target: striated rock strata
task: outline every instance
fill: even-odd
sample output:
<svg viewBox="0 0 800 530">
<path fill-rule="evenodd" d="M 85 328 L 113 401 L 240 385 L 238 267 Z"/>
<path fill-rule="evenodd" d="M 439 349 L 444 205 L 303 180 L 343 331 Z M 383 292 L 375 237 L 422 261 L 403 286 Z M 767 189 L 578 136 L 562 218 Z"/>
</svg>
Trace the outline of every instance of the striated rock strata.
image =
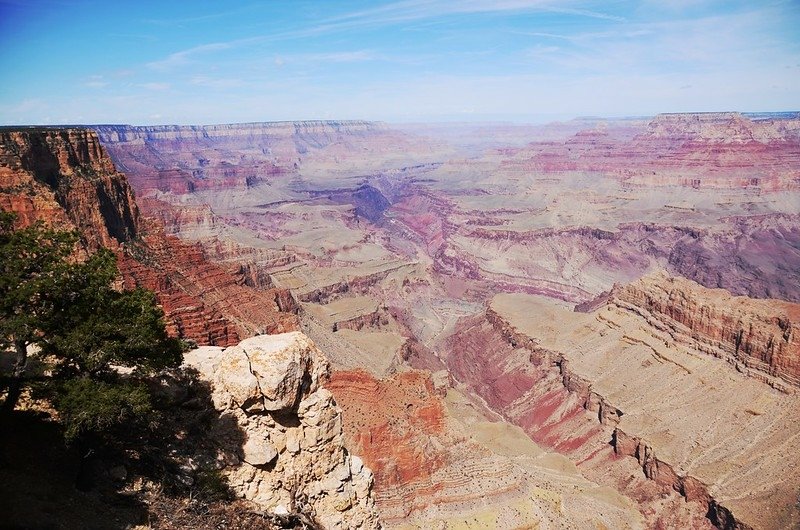
<svg viewBox="0 0 800 530">
<path fill-rule="evenodd" d="M 0 208 L 17 213 L 20 224 L 27 225 L 40 220 L 63 228 L 79 230 L 85 247 L 92 251 L 100 246 L 116 248 L 122 243 L 132 240 L 138 235 L 139 215 L 133 192 L 124 175 L 118 172 L 94 132 L 83 129 L 22 128 L 10 130 L 0 130 Z"/>
<path fill-rule="evenodd" d="M 129 252 L 120 256 L 120 267 L 126 287 L 142 286 L 155 291 L 167 317 L 169 331 L 178 336 L 190 338 L 200 345 L 230 346 L 237 343 L 240 338 L 262 333 L 281 333 L 300 329 L 296 305 L 288 291 L 281 289 L 259 289 L 248 286 L 244 273 L 234 274 L 222 267 L 205 259 L 205 255 L 199 246 L 188 244 L 154 229 L 142 238 L 140 244 L 129 247 Z"/>
<path fill-rule="evenodd" d="M 512 422 L 522 427 L 534 440 L 571 457 L 588 477 L 610 485 L 638 501 L 650 515 L 651 526 L 690 527 L 700 524 L 697 515 L 704 515 L 718 528 L 791 528 L 800 524 L 796 500 L 800 464 L 797 427 L 800 423 L 798 396 L 777 391 L 761 381 L 737 372 L 727 363 L 703 352 L 703 342 L 675 340 L 666 326 L 654 324 L 623 305 L 610 304 L 591 313 L 576 313 L 567 305 L 533 296 L 519 294 L 495 296 L 484 319 L 464 321 L 450 340 L 447 364 L 456 376 Z M 750 313 L 743 327 L 757 329 L 764 324 Z M 688 503 L 663 502 L 681 494 Z M 698 289 L 687 297 L 700 300 L 704 292 Z M 691 318 L 698 322 L 706 308 Z"/>
<path fill-rule="evenodd" d="M 224 416 L 232 418 L 244 433 L 243 443 L 238 448 L 229 437 L 217 436 L 221 460 L 228 464 L 225 468 L 231 486 L 239 495 L 272 513 L 301 512 L 325 529 L 376 529 L 381 527 L 375 509 L 371 491 L 373 479 L 372 473 L 357 456 L 350 455 L 343 444 L 342 415 L 330 392 L 322 386 L 329 376 L 328 362 L 307 336 L 297 332 L 278 335 L 253 337 L 225 350 L 213 347 L 200 348 L 186 354 L 184 364 L 199 371 L 201 379 L 211 382 L 213 406 Z"/>
<path fill-rule="evenodd" d="M 707 289 L 689 280 L 658 272 L 614 291 L 612 303 L 641 315 L 652 325 L 668 332 L 672 338 L 690 343 L 699 350 L 728 360 L 740 371 L 749 373 L 780 389 L 791 391 L 786 384 L 800 387 L 800 305 L 779 300 L 758 300 L 745 297 L 735 297 L 723 289 Z"/>
<path fill-rule="evenodd" d="M 233 188 L 247 189 L 257 185 L 291 177 L 296 171 L 301 159 L 320 157 L 324 160 L 333 159 L 336 165 L 359 163 L 363 155 L 362 144 L 379 153 L 395 153 L 398 145 L 407 141 L 407 135 L 388 129 L 384 124 L 364 121 L 298 121 L 290 122 L 246 123 L 197 126 L 156 126 L 102 125 L 95 128 L 117 164 L 130 175 L 135 188 L 141 193 L 151 190 L 181 194 Z"/>
<path fill-rule="evenodd" d="M 482 406 L 450 388 L 447 372 L 406 371 L 380 381 L 363 370 L 334 372 L 330 387 L 344 411 L 344 428 L 347 441 L 374 471 L 376 504 L 387 527 L 410 529 L 453 528 L 531 528 L 552 529 L 617 528 L 645 528 L 642 517 L 633 503 L 612 490 L 588 480 L 565 457 L 542 450 L 518 429 L 494 417 L 488 419 Z"/>
<path fill-rule="evenodd" d="M 19 224 L 23 226 L 39 221 L 63 230 L 77 230 L 81 237 L 82 251 L 91 252 L 101 247 L 111 248 L 117 253 L 120 270 L 125 287 L 143 286 L 154 291 L 165 312 L 168 329 L 172 334 L 192 340 L 202 345 L 233 345 L 242 337 L 258 333 L 279 333 L 298 329 L 297 307 L 289 291 L 269 288 L 246 268 L 231 271 L 209 262 L 200 248 L 166 235 L 160 224 L 142 218 L 126 176 L 118 172 L 94 131 L 74 128 L 11 128 L 0 130 L 0 208 L 17 213 Z"/>
</svg>

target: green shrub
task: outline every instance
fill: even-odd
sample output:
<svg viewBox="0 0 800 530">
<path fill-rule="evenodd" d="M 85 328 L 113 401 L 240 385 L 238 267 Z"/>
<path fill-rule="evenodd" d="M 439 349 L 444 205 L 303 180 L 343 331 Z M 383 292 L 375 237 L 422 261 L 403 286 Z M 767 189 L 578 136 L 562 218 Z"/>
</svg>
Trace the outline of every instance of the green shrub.
<svg viewBox="0 0 800 530">
<path fill-rule="evenodd" d="M 123 381 L 112 383 L 81 377 L 64 381 L 57 385 L 53 394 L 52 401 L 58 412 L 65 429 L 65 438 L 69 443 L 88 433 L 103 434 L 122 425 L 128 428 L 144 423 L 152 413 L 150 395 L 145 385 Z"/>
</svg>

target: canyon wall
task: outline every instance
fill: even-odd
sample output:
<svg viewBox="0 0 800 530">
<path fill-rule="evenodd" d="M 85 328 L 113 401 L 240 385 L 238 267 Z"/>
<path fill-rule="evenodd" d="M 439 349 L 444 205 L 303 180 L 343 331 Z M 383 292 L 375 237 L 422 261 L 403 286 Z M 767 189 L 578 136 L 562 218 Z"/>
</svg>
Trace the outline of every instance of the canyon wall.
<svg viewBox="0 0 800 530">
<path fill-rule="evenodd" d="M 160 219 L 172 233 L 251 287 L 288 289 L 299 302 L 303 329 L 327 352 L 335 367 L 331 390 L 346 411 L 344 436 L 375 472 L 376 505 L 390 525 L 428 527 L 434 524 L 541 525 L 671 528 L 776 528 L 798 524 L 792 498 L 795 443 L 796 326 L 789 306 L 773 299 L 800 302 L 797 115 L 754 116 L 720 113 L 658 116 L 647 120 L 586 120 L 532 133 L 487 125 L 476 134 L 454 127 L 459 148 L 445 147 L 433 129 L 322 122 L 191 127 L 98 127 L 115 161 L 127 170 L 147 212 Z M 546 449 L 568 456 L 591 488 L 622 493 L 612 503 L 635 502 L 635 512 L 598 507 L 603 516 L 590 522 L 575 515 L 592 504 L 560 488 L 575 477 L 547 483 L 553 473 L 509 456 L 481 435 L 511 436 L 511 422 Z M 650 274 L 659 270 L 763 301 L 718 296 L 685 279 Z M 521 293 L 492 299 L 497 292 Z"/>
<path fill-rule="evenodd" d="M 778 300 L 758 300 L 745 297 L 736 297 L 722 289 L 710 290 L 685 279 L 659 272 L 615 290 L 612 303 L 641 315 L 654 326 L 669 331 L 672 338 L 690 343 L 697 349 L 728 360 L 740 371 L 750 372 L 777 387 L 789 391 L 791 386 L 800 386 L 800 305 Z"/>
<path fill-rule="evenodd" d="M 768 302 L 738 299 L 724 316 L 716 298 L 722 295 L 682 279 L 671 281 L 659 275 L 622 289 L 628 294 L 612 294 L 612 302 L 590 313 L 575 313 L 570 306 L 523 294 L 495 296 L 485 317 L 464 320 L 449 340 L 446 362 L 455 377 L 484 398 L 490 407 L 524 429 L 536 441 L 571 457 L 587 477 L 610 485 L 638 500 L 652 515 L 651 523 L 675 527 L 678 514 L 706 515 L 717 528 L 790 528 L 800 523 L 800 513 L 796 505 L 798 454 L 796 427 L 798 423 L 798 395 L 784 379 L 772 380 L 756 368 L 737 371 L 710 348 L 727 349 L 724 329 L 737 326 L 750 331 L 751 353 L 770 344 L 769 335 L 793 345 L 792 337 L 783 338 L 783 330 L 796 326 L 797 306 L 771 311 Z M 670 313 L 660 313 L 656 293 L 662 289 L 672 294 L 682 315 L 674 317 L 687 324 L 664 324 Z M 666 513 L 659 498 L 672 498 L 679 494 L 689 502 Z M 797 349 L 786 347 L 780 366 L 793 366 L 797 361 Z M 695 302 L 681 304 L 680 297 Z M 632 474 L 631 465 L 641 470 Z"/>
<path fill-rule="evenodd" d="M 181 194 L 208 190 L 251 187 L 296 175 L 300 164 L 323 164 L 338 172 L 349 167 L 355 168 L 362 164 L 365 150 L 377 159 L 407 158 L 405 151 L 418 153 L 420 142 L 405 134 L 379 123 L 362 121 L 298 121 L 194 126 L 153 126 L 103 125 L 94 127 L 119 168 L 128 173 L 135 188 L 141 193 L 151 190 Z"/>
<path fill-rule="evenodd" d="M 134 194 L 125 175 L 118 172 L 94 131 L 84 129 L 28 128 L 4 128 L 0 135 L 0 207 L 18 214 L 18 223 L 24 226 L 40 220 L 59 229 L 78 231 L 84 253 L 104 247 L 115 250 L 124 286 L 131 288 L 141 286 L 154 290 L 166 316 L 168 331 L 202 345 L 232 345 L 244 337 L 258 333 L 279 333 L 298 329 L 297 308 L 291 295 L 284 290 L 247 286 L 246 271 L 237 266 L 232 270 L 209 262 L 200 248 L 165 234 L 161 223 L 141 218 Z"/>
<path fill-rule="evenodd" d="M 21 225 L 28 225 L 39 220 L 67 229 L 76 229 L 80 232 L 83 244 L 91 250 L 103 247 L 116 248 L 121 244 L 135 239 L 138 234 L 140 219 L 133 192 L 124 176 L 117 171 L 95 133 L 84 129 L 23 128 L 14 130 L 0 128 L 0 208 L 15 212 Z"/>
<path fill-rule="evenodd" d="M 549 172 L 586 171 L 610 174 L 631 186 L 678 186 L 694 188 L 758 188 L 766 191 L 797 190 L 800 185 L 800 120 L 797 115 L 769 118 L 753 118 L 734 112 L 714 113 L 662 114 L 655 117 L 633 137 L 623 138 L 602 124 L 579 132 L 565 142 L 543 142 L 505 151 L 508 156 L 503 163 L 506 168 L 543 170 Z"/>
</svg>

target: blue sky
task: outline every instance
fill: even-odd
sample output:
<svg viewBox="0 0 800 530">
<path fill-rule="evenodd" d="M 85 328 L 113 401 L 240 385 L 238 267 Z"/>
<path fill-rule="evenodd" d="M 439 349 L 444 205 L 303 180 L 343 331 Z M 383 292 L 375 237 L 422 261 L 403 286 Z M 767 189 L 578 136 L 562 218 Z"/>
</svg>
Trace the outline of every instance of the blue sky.
<svg viewBox="0 0 800 530">
<path fill-rule="evenodd" d="M 457 0 L 347 1 L 325 0 L 222 1 L 0 0 L 0 124 L 113 123 L 213 123 L 305 119 L 374 119 L 390 121 L 462 121 L 485 120 L 542 121 L 589 115 L 609 116 L 650 115 L 661 112 L 734 110 L 745 111 L 800 110 L 800 1 L 674 0 Z"/>
</svg>

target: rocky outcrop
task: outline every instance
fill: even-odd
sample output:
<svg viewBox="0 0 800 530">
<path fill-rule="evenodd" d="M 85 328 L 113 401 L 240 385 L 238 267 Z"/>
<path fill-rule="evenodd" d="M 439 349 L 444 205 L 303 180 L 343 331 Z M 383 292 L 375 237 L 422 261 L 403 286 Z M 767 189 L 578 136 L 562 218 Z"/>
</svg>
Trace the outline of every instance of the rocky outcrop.
<svg viewBox="0 0 800 530">
<path fill-rule="evenodd" d="M 638 281 L 615 290 L 612 303 L 643 316 L 654 326 L 668 331 L 674 339 L 693 344 L 695 348 L 729 361 L 740 371 L 748 373 L 786 391 L 790 391 L 786 384 L 797 387 L 800 382 L 800 305 L 778 300 L 759 300 L 734 296 L 722 289 L 707 289 L 691 281 L 658 271 Z"/>
<path fill-rule="evenodd" d="M 373 474 L 357 456 L 350 455 L 343 444 L 342 415 L 330 392 L 323 387 L 329 375 L 327 360 L 306 335 L 295 333 L 253 337 L 226 349 L 206 347 L 185 354 L 185 365 L 199 371 L 200 379 L 211 382 L 213 403 L 222 416 L 232 418 L 244 433 L 241 447 L 231 443 L 230 437 L 221 436 L 217 439 L 230 485 L 237 494 L 254 503 L 261 509 L 276 514 L 303 513 L 325 529 L 376 529 L 381 527 L 375 510 L 372 492 Z"/>
<path fill-rule="evenodd" d="M 94 132 L 84 129 L 21 128 L 0 130 L 0 207 L 18 214 L 20 223 L 26 225 L 39 220 L 66 229 L 76 229 L 80 232 L 85 248 L 94 250 L 100 247 L 118 248 L 120 244 L 133 240 L 139 233 L 139 214 L 132 191 L 124 175 L 118 172 Z"/>
</svg>

